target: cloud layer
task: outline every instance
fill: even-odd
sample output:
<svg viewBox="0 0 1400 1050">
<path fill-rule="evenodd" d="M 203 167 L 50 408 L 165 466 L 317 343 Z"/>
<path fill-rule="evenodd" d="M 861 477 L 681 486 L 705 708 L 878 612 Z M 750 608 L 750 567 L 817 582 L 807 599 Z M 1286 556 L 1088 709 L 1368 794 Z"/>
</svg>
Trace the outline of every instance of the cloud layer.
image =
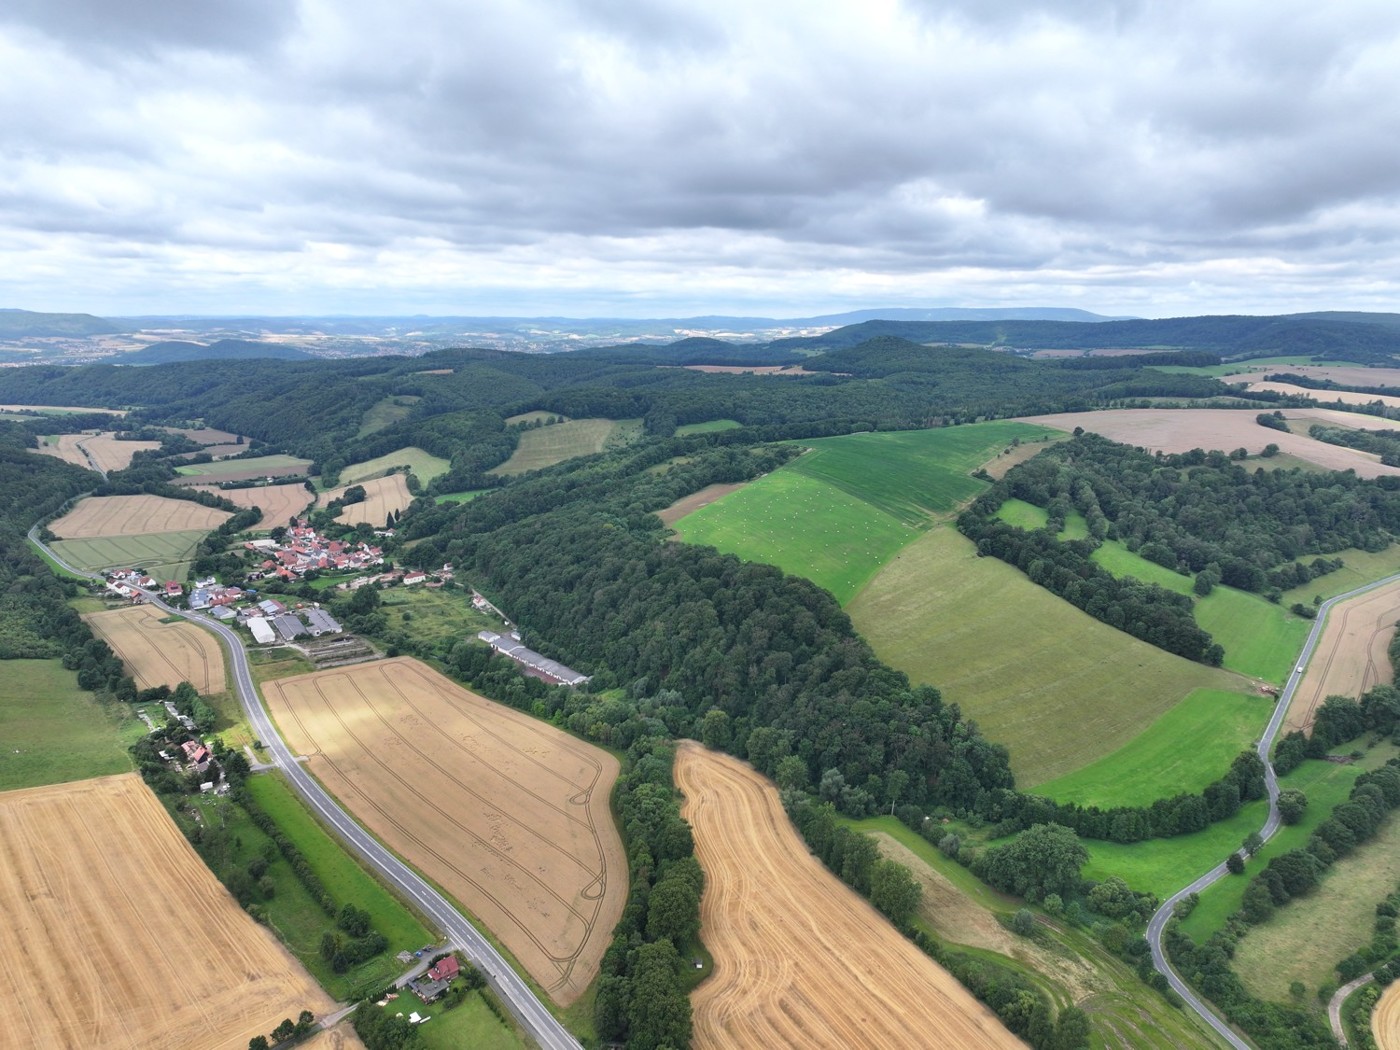
<svg viewBox="0 0 1400 1050">
<path fill-rule="evenodd" d="M 598 0 L 236 2 L 20 0 L 0 12 L 0 305 L 102 312 L 253 312 L 678 314 L 714 312 L 806 313 L 854 305 L 1067 305 L 1144 315 L 1327 308 L 1396 309 L 1400 298 L 1400 8 L 1391 3 L 1066 3 L 894 2 Z"/>
</svg>

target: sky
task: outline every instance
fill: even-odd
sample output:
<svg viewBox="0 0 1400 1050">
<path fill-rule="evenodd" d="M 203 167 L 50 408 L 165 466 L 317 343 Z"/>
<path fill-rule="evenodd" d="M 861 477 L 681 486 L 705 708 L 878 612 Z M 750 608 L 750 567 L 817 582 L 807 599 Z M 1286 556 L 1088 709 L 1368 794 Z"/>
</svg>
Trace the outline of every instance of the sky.
<svg viewBox="0 0 1400 1050">
<path fill-rule="evenodd" d="M 1320 309 L 1400 310 L 1400 5 L 1390 0 L 1306 4 L 1287 0 L 1060 0 L 1054 4 L 975 0 L 458 0 L 6 0 L 0 14 L 0 306 L 107 314 L 470 314 L 668 317 L 721 313 L 787 317 L 874 306 L 1067 306 L 1120 315 L 1261 314 Z"/>
</svg>

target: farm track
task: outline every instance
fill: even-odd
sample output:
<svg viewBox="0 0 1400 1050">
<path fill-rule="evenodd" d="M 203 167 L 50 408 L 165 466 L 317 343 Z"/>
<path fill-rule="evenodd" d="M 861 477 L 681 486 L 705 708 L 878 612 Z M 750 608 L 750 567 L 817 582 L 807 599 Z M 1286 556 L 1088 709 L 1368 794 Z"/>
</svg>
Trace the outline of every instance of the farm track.
<svg viewBox="0 0 1400 1050">
<path fill-rule="evenodd" d="M 694 1045 L 701 1050 L 733 1047 L 876 1048 L 920 1046 L 1008 1048 L 1023 1047 L 981 1003 L 811 856 L 783 811 L 774 787 L 746 764 L 685 741 L 677 749 L 675 781 L 685 796 L 682 812 L 694 829 L 697 855 L 707 875 L 701 903 L 702 936 L 715 961 L 713 975 L 693 993 Z"/>
<path fill-rule="evenodd" d="M 226 626 L 198 614 L 181 612 L 182 617 L 213 632 L 225 642 L 232 665 L 235 690 L 253 731 L 264 744 L 270 764 L 281 770 L 313 812 L 392 889 L 399 893 L 431 923 L 446 933 L 447 941 L 481 969 L 491 987 L 541 1050 L 581 1050 L 581 1044 L 547 1009 L 503 957 L 452 902 L 360 826 L 297 761 L 271 721 L 256 690 L 244 645 L 238 635 Z M 36 525 L 29 530 L 28 539 L 63 569 L 76 575 L 98 578 L 71 565 L 38 538 Z M 155 607 L 174 612 L 152 593 L 147 598 Z"/>
<path fill-rule="evenodd" d="M 593 980 L 611 929 L 621 912 L 624 860 L 620 840 L 599 828 L 611 822 L 606 800 L 618 766 L 606 754 L 515 712 L 470 693 L 410 658 L 278 680 L 265 687 L 274 714 L 286 725 L 290 744 L 310 756 L 310 769 L 385 842 L 418 865 L 490 927 L 561 1004 L 571 1002 Z"/>
</svg>

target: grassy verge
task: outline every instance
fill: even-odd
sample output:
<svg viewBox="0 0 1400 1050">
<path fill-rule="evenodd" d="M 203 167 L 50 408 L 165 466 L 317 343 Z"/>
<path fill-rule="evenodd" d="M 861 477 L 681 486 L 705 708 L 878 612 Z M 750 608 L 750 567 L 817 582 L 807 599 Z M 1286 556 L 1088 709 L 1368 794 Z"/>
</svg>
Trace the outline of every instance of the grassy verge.
<svg viewBox="0 0 1400 1050">
<path fill-rule="evenodd" d="M 1236 756 L 1257 741 L 1273 710 L 1274 699 L 1199 688 L 1153 722 L 1150 727 L 1121 749 L 1069 775 L 1039 786 L 1037 793 L 1062 801 L 1102 807 L 1143 805 L 1182 792 L 1198 792 L 1225 773 Z"/>
<path fill-rule="evenodd" d="M 147 731 L 143 723 L 122 703 L 99 704 L 91 693 L 77 687 L 76 673 L 64 669 L 59 659 L 0 660 L 0 759 L 0 791 L 57 783 L 128 772 L 134 768 L 126 749 Z"/>
</svg>

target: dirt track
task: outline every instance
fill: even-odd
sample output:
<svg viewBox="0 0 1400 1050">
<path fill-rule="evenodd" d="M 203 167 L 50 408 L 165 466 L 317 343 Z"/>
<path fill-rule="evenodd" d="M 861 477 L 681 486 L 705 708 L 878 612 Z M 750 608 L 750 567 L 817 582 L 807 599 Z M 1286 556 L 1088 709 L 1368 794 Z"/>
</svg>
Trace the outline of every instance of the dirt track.
<svg viewBox="0 0 1400 1050">
<path fill-rule="evenodd" d="M 205 485 L 193 486 L 198 490 L 212 493 L 224 497 L 242 508 L 260 507 L 263 513 L 256 528 L 269 528 L 287 525 L 292 518 L 301 514 L 311 502 L 312 496 L 302 483 L 283 484 L 224 490 L 215 485 Z"/>
<path fill-rule="evenodd" d="M 1201 409 L 1126 409 L 1023 417 L 1020 421 L 1071 431 L 1077 426 L 1111 439 L 1153 451 L 1177 453 L 1196 449 L 1228 451 L 1242 447 L 1257 455 L 1269 443 L 1277 445 L 1281 451 L 1329 470 L 1354 469 L 1359 477 L 1371 478 L 1384 475 L 1400 475 L 1400 469 L 1379 464 L 1378 457 L 1303 436 L 1262 427 L 1255 422 L 1256 412 L 1245 410 Z M 1393 422 L 1357 414 L 1318 409 L 1286 409 L 1286 418 L 1332 423 L 1346 421 L 1346 425 L 1371 429 L 1379 422 L 1392 429 Z"/>
<path fill-rule="evenodd" d="M 269 1032 L 282 1019 L 307 1008 L 320 1016 L 333 1004 L 266 929 L 256 924 L 219 884 L 136 773 L 0 794 L 0 1042 L 13 1047 L 133 1050 L 244 1050 L 253 1036 Z"/>
<path fill-rule="evenodd" d="M 494 933 L 556 1001 L 567 1006 L 593 981 L 623 907 L 628 887 L 626 857 L 610 813 L 610 790 L 619 770 L 616 759 L 542 722 L 473 694 L 414 659 L 401 658 L 268 682 L 263 687 L 271 711 L 294 750 L 310 755 L 310 770 L 369 829 L 462 904 Z"/>
<path fill-rule="evenodd" d="M 1298 729 L 1310 730 L 1316 710 L 1328 696 L 1336 694 L 1356 698 L 1374 685 L 1391 682 L 1392 678 L 1387 649 L 1400 617 L 1400 583 L 1393 583 L 1336 605 L 1330 614 L 1313 656 L 1295 693 L 1285 720 L 1283 733 Z"/>
<path fill-rule="evenodd" d="M 697 854 L 707 878 L 701 905 L 703 940 L 715 959 L 714 974 L 693 993 L 694 1045 L 699 1048 L 766 1047 L 842 1048 L 871 1047 L 1023 1048 L 983 1005 L 810 855 L 784 813 L 773 785 L 740 761 L 685 741 L 677 751 L 676 783 L 685 795 L 683 814 L 693 825 Z"/>
<path fill-rule="evenodd" d="M 62 539 L 75 539 L 139 535 L 196 530 L 212 530 L 230 517 L 229 512 L 203 506 L 195 502 L 148 495 L 90 497 L 82 500 L 71 511 L 48 527 Z"/>
<path fill-rule="evenodd" d="M 222 651 L 214 635 L 185 621 L 162 623 L 162 613 L 151 606 L 143 605 L 88 614 L 83 617 L 99 637 L 106 641 L 123 661 L 140 690 L 163 684 L 172 688 L 187 680 L 202 694 L 222 692 L 226 686 Z"/>
</svg>

